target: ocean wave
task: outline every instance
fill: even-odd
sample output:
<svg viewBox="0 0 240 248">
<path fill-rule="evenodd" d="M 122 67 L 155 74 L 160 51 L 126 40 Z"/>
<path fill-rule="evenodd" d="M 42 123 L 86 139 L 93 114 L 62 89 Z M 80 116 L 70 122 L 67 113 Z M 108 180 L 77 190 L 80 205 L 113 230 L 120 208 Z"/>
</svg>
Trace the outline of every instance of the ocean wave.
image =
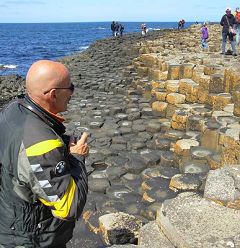
<svg viewBox="0 0 240 248">
<path fill-rule="evenodd" d="M 149 30 L 157 31 L 162 30 L 162 28 L 149 28 Z"/>
<path fill-rule="evenodd" d="M 98 30 L 104 30 L 108 28 L 100 27 L 95 28 Z"/>
<path fill-rule="evenodd" d="M 80 50 L 85 50 L 90 46 L 82 46 L 81 45 Z"/>
<path fill-rule="evenodd" d="M 14 69 L 17 68 L 17 65 L 11 65 L 13 64 L 7 65 L 0 64 L 0 68 L 10 69 Z"/>
</svg>

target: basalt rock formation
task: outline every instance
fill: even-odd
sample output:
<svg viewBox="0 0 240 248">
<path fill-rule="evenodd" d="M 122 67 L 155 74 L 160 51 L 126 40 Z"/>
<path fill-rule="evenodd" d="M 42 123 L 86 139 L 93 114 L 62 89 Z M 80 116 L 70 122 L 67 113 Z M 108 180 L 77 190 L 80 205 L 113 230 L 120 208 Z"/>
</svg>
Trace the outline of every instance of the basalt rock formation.
<svg viewBox="0 0 240 248">
<path fill-rule="evenodd" d="M 240 75 L 239 58 L 220 54 L 221 32 L 219 25 L 209 25 L 209 49 L 202 49 L 200 42 L 200 25 L 195 25 L 185 30 L 165 30 L 150 32 L 143 38 L 139 33 L 97 41 L 84 52 L 60 60 L 69 67 L 76 90 L 71 100 L 68 111 L 64 113 L 68 135 L 74 131 L 80 136 L 82 131 L 88 130 L 92 135 L 89 140 L 90 154 L 85 163 L 89 172 L 89 194 L 82 220 L 77 222 L 73 239 L 68 243 L 69 247 L 93 248 L 104 244 L 108 245 L 123 244 L 115 247 L 239 247 L 240 238 L 237 232 L 240 202 L 239 185 L 240 143 L 239 145 L 240 117 Z M 123 224 L 118 225 L 118 216 L 123 216 L 128 222 L 128 228 L 123 229 Z M 127 242 L 133 244 L 122 245 Z"/>
</svg>

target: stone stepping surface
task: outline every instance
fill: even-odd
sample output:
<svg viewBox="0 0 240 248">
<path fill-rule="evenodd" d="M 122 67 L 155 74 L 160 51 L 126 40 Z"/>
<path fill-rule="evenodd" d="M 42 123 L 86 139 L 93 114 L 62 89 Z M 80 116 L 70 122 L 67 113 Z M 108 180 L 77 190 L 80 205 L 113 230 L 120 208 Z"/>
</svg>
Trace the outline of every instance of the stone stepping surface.
<svg viewBox="0 0 240 248">
<path fill-rule="evenodd" d="M 157 215 L 157 224 L 175 247 L 222 247 L 220 248 L 229 247 L 238 247 L 240 243 L 239 234 L 239 211 L 221 206 L 213 202 L 209 201 L 194 193 L 188 193 L 179 194 L 177 198 L 164 202 L 161 209 Z"/>
<path fill-rule="evenodd" d="M 92 134 L 89 140 L 90 154 L 86 161 L 88 171 L 92 172 L 89 178 L 89 196 L 84 212 L 90 212 L 88 220 L 84 222 L 87 228 L 99 234 L 99 217 L 109 213 L 124 212 L 139 218 L 145 223 L 155 219 L 158 211 L 165 201 L 177 197 L 181 192 L 192 191 L 199 193 L 203 193 L 207 176 L 210 170 L 220 168 L 225 165 L 239 164 L 240 156 L 239 134 L 240 130 L 239 120 L 240 112 L 239 90 L 240 74 L 235 63 L 238 59 L 220 55 L 216 45 L 220 45 L 218 37 L 211 37 L 208 51 L 202 51 L 199 46 L 199 26 L 195 25 L 187 31 L 189 35 L 179 35 L 178 31 L 162 32 L 144 40 L 134 39 L 119 40 L 109 39 L 107 45 L 103 42 L 97 42 L 81 55 L 66 58 L 64 62 L 74 71 L 73 80 L 77 87 L 70 103 L 70 108 L 65 114 L 67 125 L 67 132 L 79 135 L 86 130 Z M 219 27 L 212 25 L 210 32 L 218 32 Z M 237 199 L 229 205 L 238 205 Z M 144 243 L 139 243 L 140 247 L 144 247 Z"/>
</svg>

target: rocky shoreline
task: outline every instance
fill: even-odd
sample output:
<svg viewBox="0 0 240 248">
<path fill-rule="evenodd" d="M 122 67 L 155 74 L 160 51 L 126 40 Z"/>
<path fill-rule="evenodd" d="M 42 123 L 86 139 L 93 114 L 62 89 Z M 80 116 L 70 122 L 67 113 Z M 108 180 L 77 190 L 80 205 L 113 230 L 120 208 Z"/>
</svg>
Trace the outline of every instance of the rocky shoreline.
<svg viewBox="0 0 240 248">
<path fill-rule="evenodd" d="M 209 50 L 200 49 L 199 32 L 200 26 L 196 25 L 186 30 L 170 30 L 154 31 L 144 38 L 137 34 L 126 35 L 122 38 L 110 38 L 98 41 L 82 53 L 67 57 L 61 60 L 70 70 L 76 89 L 68 110 L 65 114 L 67 131 L 70 135 L 75 129 L 78 134 L 85 130 L 91 131 L 92 136 L 89 141 L 91 149 L 87 164 L 87 170 L 91 173 L 89 177 L 89 187 L 90 191 L 82 220 L 77 223 L 73 239 L 69 242 L 68 247 L 102 247 L 114 244 L 133 243 L 119 247 L 142 247 L 204 247 L 238 247 L 240 239 L 235 231 L 239 228 L 237 221 L 239 205 L 239 168 L 233 165 L 239 164 L 239 129 L 240 101 L 239 96 L 240 74 L 238 70 L 238 58 L 220 55 L 220 28 L 216 25 L 210 26 Z M 21 78 L 15 77 L 21 84 L 9 93 L 10 86 L 1 79 L 0 89 L 2 100 L 8 100 L 15 94 L 23 91 Z"/>
</svg>

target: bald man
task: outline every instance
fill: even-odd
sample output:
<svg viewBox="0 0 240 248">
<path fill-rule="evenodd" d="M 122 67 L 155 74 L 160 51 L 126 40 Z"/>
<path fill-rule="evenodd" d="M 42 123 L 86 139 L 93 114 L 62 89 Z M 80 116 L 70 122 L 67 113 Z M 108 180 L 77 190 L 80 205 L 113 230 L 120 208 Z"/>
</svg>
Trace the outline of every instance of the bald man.
<svg viewBox="0 0 240 248">
<path fill-rule="evenodd" d="M 1 174 L 0 199 L 0 247 L 56 247 L 60 248 L 65 247 L 67 242 L 71 239 L 76 220 L 80 217 L 87 198 L 87 175 L 83 158 L 88 155 L 89 149 L 86 142 L 88 136 L 85 132 L 76 144 L 73 139 L 66 139 L 64 135 L 65 128 L 62 123 L 64 119 L 56 114 L 65 110 L 74 90 L 74 86 L 71 82 L 68 69 L 61 63 L 45 60 L 39 60 L 31 66 L 26 77 L 26 95 L 18 98 L 9 103 L 0 114 L 0 152 Z"/>
</svg>

